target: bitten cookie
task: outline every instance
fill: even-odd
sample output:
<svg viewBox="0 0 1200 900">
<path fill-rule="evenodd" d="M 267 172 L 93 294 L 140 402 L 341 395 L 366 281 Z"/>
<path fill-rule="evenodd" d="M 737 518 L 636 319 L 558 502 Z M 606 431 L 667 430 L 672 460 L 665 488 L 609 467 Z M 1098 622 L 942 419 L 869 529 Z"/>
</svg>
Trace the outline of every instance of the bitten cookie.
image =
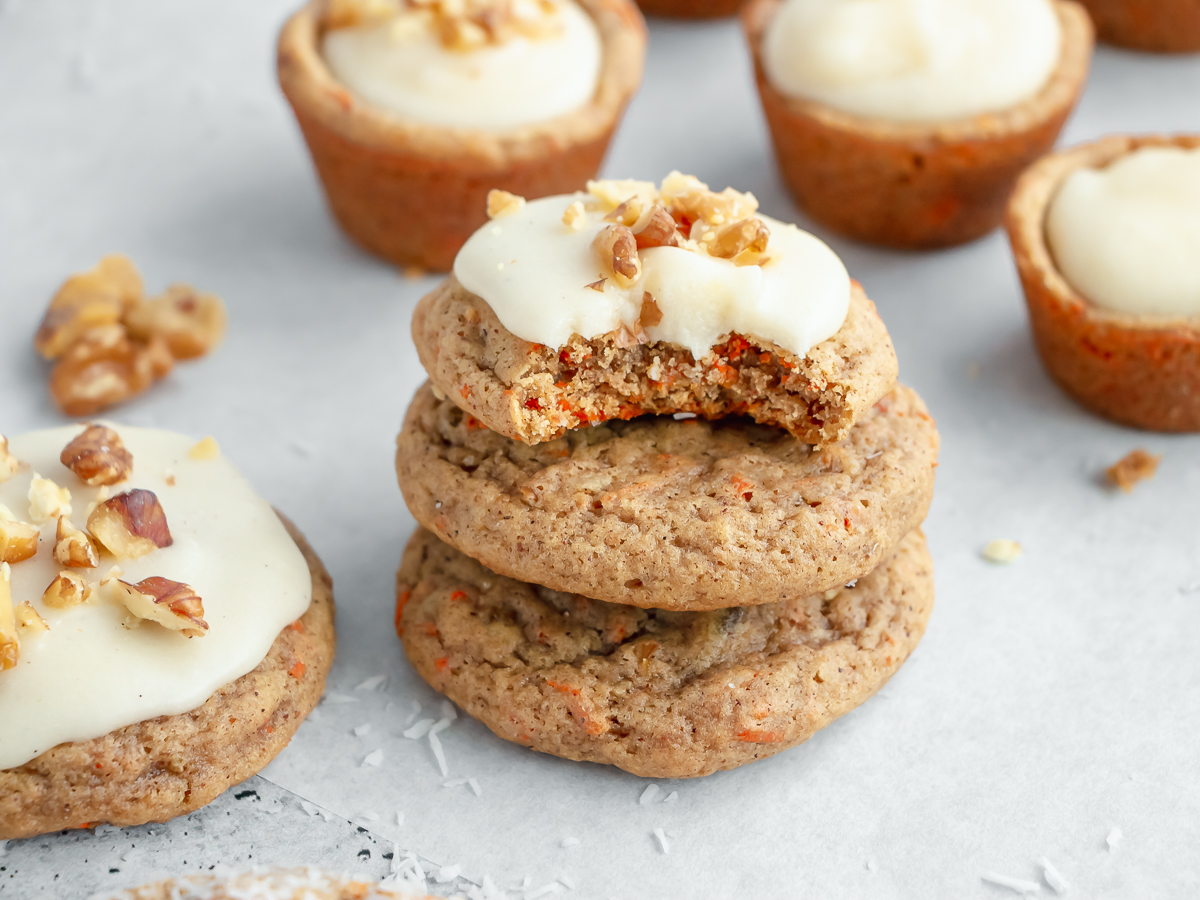
<svg viewBox="0 0 1200 900">
<path fill-rule="evenodd" d="M 312 580 L 312 601 L 305 615 L 279 633 L 265 659 L 255 669 L 217 691 L 202 706 L 189 712 L 140 722 L 91 740 L 60 744 L 22 765 L 0 771 L 0 839 L 21 838 L 66 828 L 90 827 L 102 823 L 125 826 L 164 821 L 205 806 L 228 788 L 257 773 L 285 748 L 305 717 L 319 703 L 335 651 L 333 583 L 318 557 L 292 523 L 280 517 L 308 564 Z"/>
<path fill-rule="evenodd" d="M 398 575 L 397 627 L 409 659 L 423 678 L 503 738 L 556 756 L 611 764 L 643 777 L 695 777 L 745 764 L 799 744 L 879 690 L 908 657 L 921 638 L 933 604 L 932 564 L 920 531 L 909 533 L 885 562 L 850 588 L 762 606 L 710 612 L 674 613 L 598 602 L 501 577 L 420 529 L 409 542 Z"/>
<path fill-rule="evenodd" d="M 529 443 L 552 440 L 577 427 L 650 413 L 696 413 L 713 419 L 737 413 L 790 430 L 798 439 L 814 444 L 842 439 L 856 420 L 895 384 L 898 368 L 892 342 L 873 304 L 855 282 L 845 322 L 835 334 L 800 357 L 769 341 L 731 335 L 709 360 L 697 360 L 689 350 L 663 342 L 623 345 L 617 333 L 586 340 L 575 334 L 563 348 L 523 341 L 505 328 L 489 305 L 451 277 L 417 305 L 411 328 L 420 359 L 435 386 L 493 431 Z"/>
<path fill-rule="evenodd" d="M 500 574 L 603 600 L 643 607 L 698 610 L 779 602 L 838 587 L 874 568 L 925 516 L 932 497 L 939 435 L 919 396 L 903 385 L 872 407 L 843 441 L 815 449 L 783 431 L 735 418 L 711 422 L 699 419 L 645 418 L 572 431 L 554 441 L 530 446 L 495 433 L 425 385 L 414 397 L 398 440 L 397 468 L 401 490 L 415 519 L 443 539 Z"/>
</svg>

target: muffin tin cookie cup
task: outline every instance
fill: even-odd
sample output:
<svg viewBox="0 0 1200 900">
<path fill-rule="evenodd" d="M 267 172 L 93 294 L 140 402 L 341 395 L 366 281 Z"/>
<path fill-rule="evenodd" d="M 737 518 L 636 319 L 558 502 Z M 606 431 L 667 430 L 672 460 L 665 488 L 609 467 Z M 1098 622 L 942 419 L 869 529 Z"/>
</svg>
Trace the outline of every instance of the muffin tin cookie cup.
<svg viewBox="0 0 1200 900">
<path fill-rule="evenodd" d="M 712 19 L 729 17 L 735 15 L 743 4 L 743 0 L 638 0 L 638 5 L 645 14 L 653 16 L 684 19 Z"/>
<path fill-rule="evenodd" d="M 1086 7 L 1094 22 L 1099 39 L 1107 43 L 1139 50 L 1168 53 L 1200 52 L 1200 4 L 1193 0 L 1078 0 Z"/>
<path fill-rule="evenodd" d="M 277 65 L 280 84 L 296 115 L 332 211 L 346 233 L 367 250 L 395 263 L 448 271 L 461 244 L 486 221 L 487 192 L 496 187 L 530 198 L 579 190 L 598 171 L 616 126 L 641 79 L 646 43 L 645 23 L 632 0 L 578 0 L 596 22 L 604 48 L 598 88 L 589 104 L 546 122 L 505 131 L 455 129 L 407 121 L 354 95 L 335 79 L 320 53 L 320 3 L 315 0 L 288 19 L 279 36 Z"/>
<path fill-rule="evenodd" d="M 331 578 L 311 547 L 288 520 L 280 516 L 308 564 L 312 580 L 312 602 L 302 617 L 282 630 L 258 667 L 218 690 L 203 705 L 188 712 L 138 722 L 91 740 L 60 744 L 22 765 L 0 771 L 0 840 L 22 838 L 64 829 L 90 827 L 102 823 L 125 826 L 164 821 L 194 811 L 265 767 L 287 745 L 303 720 L 320 701 L 334 654 L 334 605 Z"/>
<path fill-rule="evenodd" d="M 1200 431 L 1200 317 L 1138 316 L 1102 309 L 1078 294 L 1058 270 L 1045 238 L 1045 221 L 1048 208 L 1066 177 L 1079 168 L 1102 168 L 1137 148 L 1152 146 L 1199 147 L 1200 136 L 1113 136 L 1050 156 L 1036 163 L 1019 181 L 1009 206 L 1006 226 L 1026 298 L 1036 344 L 1047 371 L 1066 392 L 1085 407 L 1119 423 L 1152 430 L 1176 432 Z"/>
<path fill-rule="evenodd" d="M 817 222 L 857 240 L 904 249 L 934 248 L 968 242 L 1001 224 L 1007 199 L 1019 174 L 1053 145 L 1065 120 L 1081 95 L 1089 69 L 1093 40 L 1093 29 L 1084 9 L 1070 0 L 1056 0 L 1055 5 L 1063 29 L 1063 47 L 1059 62 L 1048 83 L 1035 97 L 1007 110 L 939 123 L 913 123 L 862 117 L 813 101 L 783 95 L 767 80 L 760 55 L 763 34 L 782 0 L 752 0 L 740 14 L 755 62 L 757 83 L 783 177 L 799 205 Z"/>
</svg>

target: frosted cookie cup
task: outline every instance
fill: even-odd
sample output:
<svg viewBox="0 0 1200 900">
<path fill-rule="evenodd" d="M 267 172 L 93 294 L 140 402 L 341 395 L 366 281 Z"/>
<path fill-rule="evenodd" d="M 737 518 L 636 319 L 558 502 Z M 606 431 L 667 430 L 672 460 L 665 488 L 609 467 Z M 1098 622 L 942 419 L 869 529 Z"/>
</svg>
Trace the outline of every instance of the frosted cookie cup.
<svg viewBox="0 0 1200 900">
<path fill-rule="evenodd" d="M 1166 53 L 1188 53 L 1200 51 L 1200 5 L 1192 0 L 1079 0 L 1087 9 L 1095 25 L 1099 39 L 1104 42 L 1133 49 Z"/>
<path fill-rule="evenodd" d="M 764 36 L 784 4 L 781 0 L 751 0 L 740 14 L 755 63 L 757 85 L 783 177 L 798 204 L 819 223 L 860 241 L 907 249 L 933 248 L 967 242 L 999 226 L 1011 188 L 1022 170 L 1051 147 L 1082 92 L 1089 68 L 1093 40 L 1091 23 L 1083 9 L 1071 0 L 1051 0 L 1061 35 L 1060 53 L 1043 85 L 1028 97 L 1000 108 L 938 118 L 934 110 L 911 120 L 896 119 L 879 110 L 868 113 L 849 111 L 826 102 L 785 93 L 769 78 L 764 63 Z"/>
<path fill-rule="evenodd" d="M 326 3 L 314 0 L 291 17 L 279 35 L 277 65 L 280 84 L 295 113 L 333 213 L 347 234 L 364 248 L 392 262 L 437 270 L 448 270 L 460 245 L 483 221 L 487 191 L 498 187 L 532 197 L 576 189 L 598 171 L 614 129 L 641 80 L 646 44 L 645 24 L 632 0 L 577 0 L 599 39 L 601 52 L 593 94 L 576 108 L 512 127 L 459 127 L 399 113 L 357 94 L 335 76 L 321 46 L 327 32 Z"/>
<path fill-rule="evenodd" d="M 213 443 L 148 429 L 90 427 L 82 433 L 70 426 L 0 441 L 0 679 L 0 840 L 105 823 L 129 826 L 187 814 L 263 768 L 287 743 L 321 696 L 334 653 L 333 602 L 330 577 L 300 533 L 251 490 Z"/>
<path fill-rule="evenodd" d="M 1047 235 L 1048 217 L 1066 181 L 1075 173 L 1089 169 L 1103 171 L 1143 148 L 1200 148 L 1200 136 L 1113 136 L 1050 156 L 1036 163 L 1019 181 L 1008 208 L 1006 227 L 1028 306 L 1036 345 L 1049 375 L 1072 397 L 1090 410 L 1122 424 L 1154 430 L 1178 432 L 1200 430 L 1200 309 L 1190 314 L 1182 311 L 1142 314 L 1101 306 L 1071 283 L 1061 269 Z"/>
</svg>

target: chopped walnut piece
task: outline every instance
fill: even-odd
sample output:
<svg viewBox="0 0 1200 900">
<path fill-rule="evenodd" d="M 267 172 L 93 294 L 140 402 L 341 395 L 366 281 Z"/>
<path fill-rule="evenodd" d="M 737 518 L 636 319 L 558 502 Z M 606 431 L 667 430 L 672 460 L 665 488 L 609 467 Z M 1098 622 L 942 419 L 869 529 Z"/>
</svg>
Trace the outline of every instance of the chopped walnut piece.
<svg viewBox="0 0 1200 900">
<path fill-rule="evenodd" d="M 628 227 L 621 225 L 608 225 L 597 234 L 593 244 L 604 270 L 610 272 L 619 286 L 628 288 L 641 274 L 641 265 L 637 250 L 636 239 Z"/>
<path fill-rule="evenodd" d="M 585 285 L 585 287 L 601 293 L 604 291 L 607 278 L 602 277 L 596 281 Z"/>
<path fill-rule="evenodd" d="M 116 431 L 106 426 L 91 424 L 65 447 L 60 456 L 62 464 L 76 474 L 84 484 L 91 486 L 114 485 L 128 478 L 132 472 L 133 458 Z"/>
<path fill-rule="evenodd" d="M 639 329 L 642 329 L 655 326 L 661 323 L 663 315 L 652 295 L 648 292 L 643 292 L 643 298 L 638 320 Z"/>
<path fill-rule="evenodd" d="M 74 416 L 90 415 L 136 395 L 170 372 L 174 364 L 174 359 L 165 341 L 158 336 L 145 343 L 130 339 L 122 325 L 111 325 L 89 330 L 65 352 L 51 373 L 50 388 L 52 395 L 64 413 Z"/>
<path fill-rule="evenodd" d="M 728 259 L 733 259 L 747 251 L 760 254 L 766 251 L 771 233 L 765 223 L 754 217 L 747 217 L 715 228 L 712 240 L 704 240 L 704 245 L 711 256 Z"/>
<path fill-rule="evenodd" d="M 11 571 L 9 563 L 0 563 L 0 671 L 8 670 L 16 666 L 19 659 L 19 639 L 11 591 Z"/>
<path fill-rule="evenodd" d="M 86 332 L 95 327 L 117 324 L 126 310 L 140 300 L 144 290 L 140 274 L 128 258 L 120 255 L 105 256 L 91 271 L 72 276 L 60 288 L 50 303 L 34 339 L 35 349 L 46 359 L 57 359 Z"/>
<path fill-rule="evenodd" d="M 718 225 L 752 215 L 758 210 L 758 202 L 752 194 L 739 192 L 729 187 L 719 193 L 710 190 L 707 185 L 692 176 L 683 175 L 678 172 L 673 172 L 663 181 L 660 193 L 662 199 L 676 218 L 690 222 L 700 221 L 710 225 Z"/>
<path fill-rule="evenodd" d="M 226 308 L 220 298 L 213 294 L 199 292 L 184 283 L 169 286 L 163 295 L 137 304 L 126 312 L 123 322 L 132 338 L 148 343 L 156 337 L 163 339 L 175 360 L 191 359 L 207 354 L 220 342 L 227 328 Z"/>
<path fill-rule="evenodd" d="M 402 5 L 396 0 L 325 0 L 321 9 L 321 24 L 328 29 L 351 27 L 384 23 L 400 11 Z"/>
<path fill-rule="evenodd" d="M 1007 565 L 1016 561 L 1023 553 L 1021 545 L 1015 541 L 1008 539 L 997 539 L 988 543 L 982 553 L 984 559 L 995 564 Z"/>
<path fill-rule="evenodd" d="M 49 626 L 28 600 L 16 606 L 14 615 L 19 635 L 49 631 Z"/>
<path fill-rule="evenodd" d="M 41 529 L 34 525 L 17 521 L 7 507 L 0 505 L 0 562 L 11 563 L 21 562 L 36 555 Z"/>
<path fill-rule="evenodd" d="M 103 585 L 110 595 L 121 602 L 136 618 L 152 620 L 171 630 L 179 631 L 189 638 L 203 636 L 210 629 L 203 617 L 204 613 L 202 600 L 191 586 L 160 577 L 150 577 L 134 585 L 117 579 L 106 580 Z"/>
<path fill-rule="evenodd" d="M 220 454 L 220 449 L 216 440 L 211 436 L 207 436 L 191 447 L 188 452 L 189 458 L 196 460 L 211 460 L 217 458 Z"/>
<path fill-rule="evenodd" d="M 564 213 L 562 220 L 563 224 L 573 230 L 579 230 L 583 225 L 585 221 L 585 210 L 582 202 L 578 201 L 573 201 L 567 208 Z"/>
<path fill-rule="evenodd" d="M 642 207 L 651 203 L 659 196 L 654 183 L 632 180 L 588 180 L 586 187 L 587 192 L 600 203 L 604 211 L 609 212 L 637 197 Z"/>
<path fill-rule="evenodd" d="M 7 438 L 0 434 L 0 483 L 7 481 L 23 468 L 24 464 L 10 453 Z"/>
<path fill-rule="evenodd" d="M 89 601 L 93 595 L 93 589 L 90 583 L 80 576 L 74 573 L 63 571 L 51 582 L 43 594 L 42 601 L 48 607 L 58 609 L 69 608 Z"/>
<path fill-rule="evenodd" d="M 135 559 L 173 543 L 164 511 L 156 495 L 149 490 L 135 489 L 117 495 L 98 506 L 88 517 L 87 528 L 101 545 L 119 559 Z"/>
<path fill-rule="evenodd" d="M 43 478 L 35 473 L 31 483 L 28 495 L 30 506 L 30 516 L 34 523 L 39 525 L 62 516 L 69 516 L 72 510 L 71 503 L 71 492 L 66 488 L 60 487 L 50 479 Z"/>
<path fill-rule="evenodd" d="M 676 221 L 662 204 L 656 204 L 651 207 L 644 223 L 634 229 L 637 247 L 641 249 L 660 246 L 677 246 L 680 242 Z"/>
<path fill-rule="evenodd" d="M 498 219 L 516 213 L 524 207 L 526 202 L 524 198 L 504 190 L 494 189 L 487 194 L 487 214 L 490 219 Z"/>
<path fill-rule="evenodd" d="M 1154 476 L 1162 459 L 1162 455 L 1153 455 L 1142 449 L 1136 449 L 1124 457 L 1114 465 L 1106 469 L 1106 475 L 1111 484 L 1126 492 L 1131 492 L 1140 481 L 1147 480 Z"/>
<path fill-rule="evenodd" d="M 58 518 L 56 533 L 56 541 L 54 549 L 54 557 L 60 565 L 75 568 L 96 568 L 99 563 L 98 549 L 90 536 L 75 527 L 66 515 Z"/>
</svg>

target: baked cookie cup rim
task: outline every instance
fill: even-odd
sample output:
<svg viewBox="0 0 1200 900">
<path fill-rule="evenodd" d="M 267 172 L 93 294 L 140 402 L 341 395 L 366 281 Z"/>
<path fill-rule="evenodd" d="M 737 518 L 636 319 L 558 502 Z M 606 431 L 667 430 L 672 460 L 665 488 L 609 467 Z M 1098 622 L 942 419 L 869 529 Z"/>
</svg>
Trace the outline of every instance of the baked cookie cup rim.
<svg viewBox="0 0 1200 900">
<path fill-rule="evenodd" d="M 319 42 L 322 34 L 319 18 L 323 0 L 312 0 L 287 19 L 280 32 L 277 45 L 277 75 L 283 92 L 297 113 L 348 141 L 378 151 L 399 153 L 438 161 L 457 160 L 465 168 L 494 169 L 511 162 L 541 159 L 563 147 L 601 141 L 612 129 L 641 83 L 647 40 L 645 21 L 633 0 L 576 0 L 597 26 L 602 44 L 602 62 L 596 92 L 584 106 L 543 122 L 502 130 L 453 128 L 410 120 L 359 97 L 336 79 L 320 52 Z"/>
<path fill-rule="evenodd" d="M 938 121 L 913 122 L 858 115 L 816 100 L 787 95 L 774 86 L 768 78 L 762 65 L 761 44 L 766 29 L 785 0 L 749 0 L 739 14 L 751 52 L 759 91 L 770 95 L 794 117 L 815 120 L 823 127 L 881 143 L 901 144 L 923 142 L 938 144 L 996 140 L 1033 131 L 1073 107 L 1082 93 L 1088 75 L 1094 42 L 1094 28 L 1086 10 L 1074 0 L 1052 0 L 1062 29 L 1062 46 L 1058 61 L 1049 79 L 1035 95 L 1005 109 Z"/>
<path fill-rule="evenodd" d="M 1200 316 L 1139 315 L 1106 309 L 1087 299 L 1069 283 L 1056 264 L 1046 237 L 1046 220 L 1050 207 L 1066 179 L 1074 172 L 1084 168 L 1102 169 L 1136 150 L 1147 147 L 1200 148 L 1200 134 L 1148 134 L 1144 135 L 1112 135 L 1045 156 L 1030 167 L 1019 179 L 1008 204 L 1005 223 L 1016 265 L 1023 279 L 1046 287 L 1037 299 L 1027 289 L 1025 293 L 1029 304 L 1051 298 L 1060 311 L 1082 316 L 1093 324 L 1140 333 L 1169 331 L 1200 342 Z"/>
<path fill-rule="evenodd" d="M 23 839 L 64 829 L 89 828 L 101 824 L 131 827 L 152 822 L 163 822 L 192 812 L 215 800 L 221 793 L 260 772 L 287 747 L 298 728 L 320 702 L 336 650 L 336 610 L 331 578 L 319 556 L 291 520 L 276 509 L 277 515 L 300 552 L 311 575 L 312 595 L 309 606 L 297 619 L 282 628 L 263 657 L 251 670 L 223 685 L 197 707 L 179 714 L 154 717 L 135 722 L 88 740 L 60 743 L 18 766 L 0 770 L 0 786 L 8 778 L 43 779 L 38 762 L 47 763 L 50 772 L 63 772 L 68 780 L 72 772 L 54 766 L 52 757 L 64 748 L 81 748 L 150 724 L 187 726 L 188 721 L 224 691 L 237 685 L 250 686 L 250 680 L 273 655 L 288 653 L 291 635 L 297 633 L 326 648 L 319 660 L 297 660 L 303 667 L 299 672 L 294 664 L 287 676 L 297 682 L 287 696 L 312 694 L 311 702 L 300 703 L 294 712 L 286 714 L 263 734 L 258 728 L 266 758 L 245 760 L 231 770 L 213 771 L 206 760 L 195 770 L 169 771 L 172 776 L 188 781 L 188 788 L 181 803 L 159 800 L 155 790 L 145 795 L 148 805 L 161 807 L 145 815 L 117 815 L 107 819 L 102 808 L 88 805 L 88 801 L 68 803 L 62 811 L 47 812 L 36 805 L 24 806 L 19 801 L 25 788 L 39 795 L 44 792 L 45 784 L 17 785 L 15 789 L 0 796 L 0 812 L 8 808 L 8 802 L 16 801 L 10 815 L 0 815 L 0 840 Z M 113 787 L 124 789 L 136 802 L 144 771 L 131 780 L 117 780 Z M 81 808 L 82 815 L 66 815 L 76 807 Z M 159 772 L 160 766 L 147 768 L 150 773 Z M 126 739 L 137 741 L 139 736 L 131 733 Z M 185 753 L 189 748 L 185 742 L 179 746 Z M 282 708 L 277 703 L 271 718 Z M 88 769 L 88 777 L 98 777 Z"/>
</svg>

